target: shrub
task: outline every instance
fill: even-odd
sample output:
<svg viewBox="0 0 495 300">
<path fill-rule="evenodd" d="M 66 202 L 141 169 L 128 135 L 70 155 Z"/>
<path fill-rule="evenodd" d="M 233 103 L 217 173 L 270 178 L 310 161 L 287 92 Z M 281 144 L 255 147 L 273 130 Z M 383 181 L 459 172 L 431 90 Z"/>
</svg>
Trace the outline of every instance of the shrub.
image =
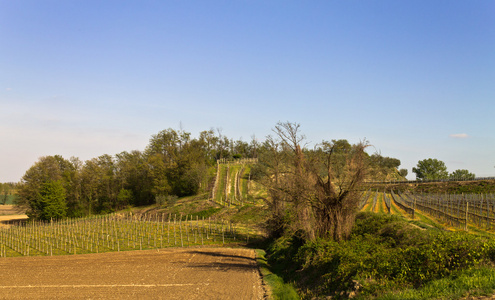
<svg viewBox="0 0 495 300">
<path fill-rule="evenodd" d="M 283 237 L 275 241 L 269 249 L 270 258 L 274 264 L 284 265 L 288 280 L 298 280 L 300 289 L 310 298 L 325 295 L 331 295 L 337 297 L 346 297 L 358 290 L 363 295 L 377 295 L 388 289 L 418 288 L 432 281 L 448 276 L 453 276 L 463 270 L 469 270 L 483 263 L 495 261 L 495 242 L 486 238 L 462 232 L 455 232 L 424 230 L 411 226 L 408 222 L 398 217 L 371 213 L 362 213 L 357 216 L 350 240 L 338 242 L 327 239 L 318 239 L 305 243 L 293 237 Z"/>
</svg>

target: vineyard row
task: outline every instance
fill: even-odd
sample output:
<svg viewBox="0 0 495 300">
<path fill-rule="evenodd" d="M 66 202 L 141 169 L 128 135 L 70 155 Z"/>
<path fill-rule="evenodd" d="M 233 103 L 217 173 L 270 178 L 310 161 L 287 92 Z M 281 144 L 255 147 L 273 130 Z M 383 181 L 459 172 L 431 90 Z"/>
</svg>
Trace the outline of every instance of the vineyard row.
<svg viewBox="0 0 495 300">
<path fill-rule="evenodd" d="M 45 223 L 41 222 L 31 222 L 0 230 L 0 257 L 25 256 L 74 254 L 153 249 L 199 245 L 225 244 L 239 239 L 236 227 L 231 223 L 223 221 L 186 216 L 168 215 L 161 214 L 136 216 L 131 214 L 125 214 L 79 219 L 70 219 Z M 249 239 L 249 234 L 242 237 Z"/>
<path fill-rule="evenodd" d="M 397 194 L 392 191 L 388 194 L 383 192 L 383 198 L 389 214 L 392 202 L 414 219 L 416 211 L 421 211 L 451 226 L 462 228 L 467 230 L 469 224 L 483 229 L 490 230 L 495 229 L 495 194 L 443 194 L 439 193 L 417 194 L 406 193 L 402 194 Z M 371 195 L 373 195 L 372 209 L 374 212 L 379 192 L 373 192 L 369 191 L 363 194 L 360 203 L 360 210 L 366 205 Z"/>
</svg>

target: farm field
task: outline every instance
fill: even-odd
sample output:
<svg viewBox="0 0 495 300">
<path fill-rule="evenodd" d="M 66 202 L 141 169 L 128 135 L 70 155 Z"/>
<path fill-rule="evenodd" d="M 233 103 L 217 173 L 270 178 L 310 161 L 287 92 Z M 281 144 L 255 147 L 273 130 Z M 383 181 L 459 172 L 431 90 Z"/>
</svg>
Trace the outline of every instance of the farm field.
<svg viewBox="0 0 495 300">
<path fill-rule="evenodd" d="M 0 292 L 2 298 L 47 299 L 67 298 L 74 299 L 165 299 L 263 299 L 265 294 L 256 263 L 254 250 L 237 248 L 199 248 L 175 249 L 150 250 L 64 256 L 4 258 L 0 260 L 0 268 L 5 271 L 0 273 Z"/>
<path fill-rule="evenodd" d="M 449 230 L 460 230 L 480 232 L 490 232 L 495 230 L 495 196 L 493 193 L 485 194 L 448 194 L 444 193 L 418 194 L 402 194 L 391 192 L 368 191 L 363 194 L 360 206 L 360 210 L 365 212 L 384 213 L 395 215 L 400 215 L 408 219 L 419 221 L 426 224 Z"/>
</svg>

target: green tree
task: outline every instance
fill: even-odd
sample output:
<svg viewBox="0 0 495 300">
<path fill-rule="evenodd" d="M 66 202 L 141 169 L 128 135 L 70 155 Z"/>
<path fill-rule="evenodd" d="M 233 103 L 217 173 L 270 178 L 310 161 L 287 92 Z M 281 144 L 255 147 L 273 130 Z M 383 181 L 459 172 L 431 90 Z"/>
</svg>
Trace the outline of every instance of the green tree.
<svg viewBox="0 0 495 300">
<path fill-rule="evenodd" d="M 62 181 L 48 181 L 43 183 L 40 190 L 37 198 L 32 207 L 36 211 L 30 211 L 35 213 L 29 217 L 34 217 L 38 219 L 43 220 L 60 219 L 66 217 L 67 212 L 66 197 L 66 192 Z"/>
<path fill-rule="evenodd" d="M 368 160 L 371 167 L 369 175 L 374 180 L 391 180 L 402 179 L 399 177 L 405 177 L 407 174 L 407 170 L 403 176 L 404 172 L 403 170 L 401 174 L 401 172 L 398 168 L 402 162 L 400 160 L 395 158 L 385 157 L 379 154 L 380 153 L 375 153 L 368 157 Z"/>
<path fill-rule="evenodd" d="M 10 193 L 10 188 L 8 184 L 7 183 L 3 184 L 0 183 L 0 189 L 1 193 L 0 197 L 0 201 L 4 206 L 7 202 L 9 193 Z"/>
<path fill-rule="evenodd" d="M 116 174 L 116 168 L 113 159 L 110 155 L 103 155 L 96 158 L 86 161 L 81 170 L 80 175 L 83 205 L 88 214 L 105 212 L 109 212 L 116 209 L 118 205 L 117 197 L 120 190 L 120 188 Z"/>
<path fill-rule="evenodd" d="M 153 136 L 145 152 L 150 168 L 150 180 L 153 186 L 152 190 L 155 197 L 159 195 L 169 195 L 186 196 L 198 193 L 202 187 L 206 189 L 208 185 L 209 174 L 208 168 L 213 162 L 211 159 L 212 144 L 214 141 L 213 136 L 211 131 L 202 133 L 200 139 L 191 139 L 190 134 L 181 130 L 177 131 L 169 129 L 161 132 Z"/>
<path fill-rule="evenodd" d="M 413 167 L 412 171 L 416 174 L 417 180 L 434 180 L 447 179 L 449 175 L 447 171 L 447 167 L 446 167 L 444 162 L 436 159 L 429 158 L 419 161 L 418 162 L 417 167 Z"/>
<path fill-rule="evenodd" d="M 153 174 L 159 173 L 160 168 L 154 164 L 151 158 L 147 158 L 142 152 L 136 150 L 131 152 L 122 152 L 116 155 L 116 173 L 117 181 L 121 189 L 123 188 L 132 191 L 132 200 L 129 204 L 138 206 L 151 204 L 154 202 L 153 192 L 154 180 Z"/>
<path fill-rule="evenodd" d="M 468 170 L 464 169 L 457 169 L 449 175 L 449 178 L 455 180 L 471 180 L 476 178 L 475 174 L 469 172 Z"/>
<path fill-rule="evenodd" d="M 119 193 L 117 197 L 117 207 L 118 209 L 122 209 L 133 202 L 133 194 L 131 190 L 129 190 L 122 188 Z"/>
<path fill-rule="evenodd" d="M 34 218 L 38 218 L 40 212 L 36 203 L 39 201 L 39 195 L 44 184 L 51 181 L 59 181 L 64 187 L 70 185 L 69 183 L 70 177 L 66 176 L 69 168 L 70 170 L 71 163 L 58 155 L 50 156 L 41 157 L 33 166 L 28 169 L 22 178 L 18 190 L 18 200 L 17 204 L 27 210 L 27 214 L 33 216 Z"/>
</svg>

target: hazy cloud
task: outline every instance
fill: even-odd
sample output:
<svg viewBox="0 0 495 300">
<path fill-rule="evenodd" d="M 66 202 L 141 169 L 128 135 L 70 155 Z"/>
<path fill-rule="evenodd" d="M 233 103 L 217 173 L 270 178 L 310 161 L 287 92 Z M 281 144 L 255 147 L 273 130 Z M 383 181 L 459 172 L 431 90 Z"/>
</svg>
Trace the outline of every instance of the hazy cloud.
<svg viewBox="0 0 495 300">
<path fill-rule="evenodd" d="M 454 138 L 467 138 L 469 137 L 468 134 L 464 133 L 461 133 L 457 134 L 450 134 L 449 137 Z"/>
</svg>

